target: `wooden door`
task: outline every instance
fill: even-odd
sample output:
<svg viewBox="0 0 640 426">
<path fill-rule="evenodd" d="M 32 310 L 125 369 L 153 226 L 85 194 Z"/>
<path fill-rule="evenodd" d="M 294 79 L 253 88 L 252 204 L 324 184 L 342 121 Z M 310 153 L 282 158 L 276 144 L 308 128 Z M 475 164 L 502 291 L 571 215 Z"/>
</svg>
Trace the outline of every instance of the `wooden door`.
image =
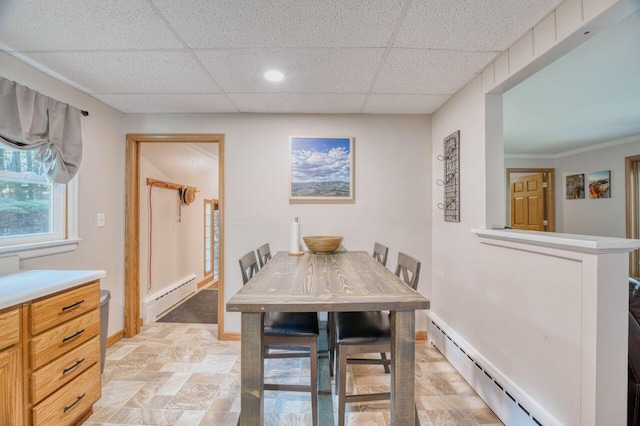
<svg viewBox="0 0 640 426">
<path fill-rule="evenodd" d="M 510 179 L 511 193 L 511 225 L 512 229 L 528 230 L 545 231 L 545 200 L 543 182 L 543 173 L 536 174 L 514 178 Z"/>
</svg>

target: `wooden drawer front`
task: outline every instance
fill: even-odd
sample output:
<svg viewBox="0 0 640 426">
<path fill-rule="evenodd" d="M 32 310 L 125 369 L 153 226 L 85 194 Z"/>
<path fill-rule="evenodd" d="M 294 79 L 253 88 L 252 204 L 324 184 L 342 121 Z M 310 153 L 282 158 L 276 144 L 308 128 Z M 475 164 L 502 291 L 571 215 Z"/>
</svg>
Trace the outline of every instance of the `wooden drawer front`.
<svg viewBox="0 0 640 426">
<path fill-rule="evenodd" d="M 96 281 L 90 284 L 64 292 L 54 296 L 48 297 L 32 303 L 30 308 L 31 330 L 32 334 L 36 334 L 48 329 L 72 318 L 74 318 L 99 307 L 99 282 Z"/>
<path fill-rule="evenodd" d="M 0 349 L 2 349 L 18 342 L 19 340 L 19 325 L 20 321 L 18 308 L 0 314 Z"/>
<path fill-rule="evenodd" d="M 99 337 L 97 336 L 87 342 L 33 373 L 31 377 L 31 386 L 32 400 L 35 404 L 82 373 L 94 364 L 100 362 L 100 346 Z"/>
<path fill-rule="evenodd" d="M 100 372 L 100 368 L 99 364 L 95 364 L 78 377 L 32 409 L 32 418 L 33 424 L 37 426 L 46 425 L 51 425 L 58 426 L 74 424 L 100 398 L 101 393 Z"/>
<path fill-rule="evenodd" d="M 32 338 L 30 344 L 30 352 L 31 368 L 36 369 L 66 352 L 76 347 L 98 335 L 100 331 L 100 314 L 98 309 L 95 310 L 61 325 L 38 336 Z"/>
</svg>

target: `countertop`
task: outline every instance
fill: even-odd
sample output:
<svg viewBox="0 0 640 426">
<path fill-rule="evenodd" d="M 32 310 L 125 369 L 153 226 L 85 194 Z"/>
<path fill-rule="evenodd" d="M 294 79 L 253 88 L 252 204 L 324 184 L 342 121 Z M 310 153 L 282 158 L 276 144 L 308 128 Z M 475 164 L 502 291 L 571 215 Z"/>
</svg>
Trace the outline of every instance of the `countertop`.
<svg viewBox="0 0 640 426">
<path fill-rule="evenodd" d="M 45 296 L 105 277 L 107 272 L 101 270 L 28 270 L 0 276 L 0 309 L 2 309 Z"/>
</svg>

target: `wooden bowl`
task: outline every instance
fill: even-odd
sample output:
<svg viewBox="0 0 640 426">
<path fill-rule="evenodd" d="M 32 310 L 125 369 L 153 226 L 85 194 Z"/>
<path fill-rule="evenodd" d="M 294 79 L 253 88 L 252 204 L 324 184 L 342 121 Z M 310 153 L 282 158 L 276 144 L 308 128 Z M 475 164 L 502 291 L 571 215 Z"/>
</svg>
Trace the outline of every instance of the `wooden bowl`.
<svg viewBox="0 0 640 426">
<path fill-rule="evenodd" d="M 344 237 L 330 236 L 307 236 L 302 238 L 311 252 L 320 253 L 331 253 L 335 251 L 340 245 Z"/>
</svg>

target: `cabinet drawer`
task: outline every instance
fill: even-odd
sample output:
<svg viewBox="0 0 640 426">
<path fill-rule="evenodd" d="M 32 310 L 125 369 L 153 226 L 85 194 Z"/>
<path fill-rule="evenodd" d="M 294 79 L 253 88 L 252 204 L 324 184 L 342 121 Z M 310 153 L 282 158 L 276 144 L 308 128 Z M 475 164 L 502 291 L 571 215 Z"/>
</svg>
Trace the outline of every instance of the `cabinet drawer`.
<svg viewBox="0 0 640 426">
<path fill-rule="evenodd" d="M 31 333 L 36 334 L 55 326 L 69 319 L 74 318 L 99 307 L 99 282 L 93 282 L 93 283 L 33 302 L 30 307 Z"/>
<path fill-rule="evenodd" d="M 30 342 L 30 360 L 32 369 L 36 369 L 59 356 L 98 335 L 100 331 L 100 313 L 97 309 L 63 324 L 40 335 L 32 338 Z"/>
<path fill-rule="evenodd" d="M 58 359 L 50 363 L 33 373 L 31 377 L 31 388 L 32 400 L 35 404 L 44 398 L 79 375 L 90 367 L 95 363 L 100 363 L 100 348 L 99 337 L 96 336 L 84 344 L 72 350 Z"/>
<path fill-rule="evenodd" d="M 32 409 L 32 418 L 33 424 L 37 426 L 48 425 L 53 425 L 57 426 L 74 424 L 99 399 L 101 394 L 100 373 L 100 368 L 99 364 L 94 364 L 93 366 L 55 393 Z"/>
<path fill-rule="evenodd" d="M 19 312 L 19 308 L 14 309 L 6 312 L 0 313 L 0 349 L 2 349 L 18 342 L 20 333 L 19 332 L 20 329 L 19 325 L 20 321 Z"/>
</svg>

